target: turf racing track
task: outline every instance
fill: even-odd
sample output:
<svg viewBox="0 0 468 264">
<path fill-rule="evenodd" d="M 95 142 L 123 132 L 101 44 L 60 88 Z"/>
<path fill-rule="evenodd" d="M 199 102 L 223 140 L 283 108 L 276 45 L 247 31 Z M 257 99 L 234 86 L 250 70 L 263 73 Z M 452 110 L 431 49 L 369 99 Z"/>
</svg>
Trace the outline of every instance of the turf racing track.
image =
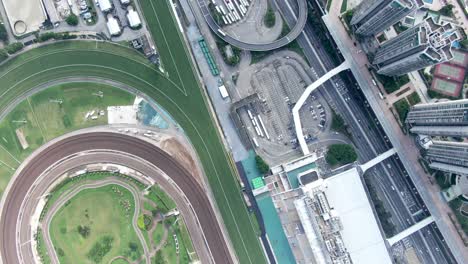
<svg viewBox="0 0 468 264">
<path fill-rule="evenodd" d="M 234 168 L 225 150 L 207 107 L 204 94 L 199 85 L 186 49 L 182 42 L 175 41 L 174 33 L 178 31 L 173 23 L 158 23 L 149 21 L 154 36 L 167 74 L 160 72 L 138 53 L 133 50 L 116 45 L 102 42 L 71 41 L 54 43 L 31 50 L 16 57 L 0 66 L 0 113 L 5 111 L 13 102 L 27 94 L 37 92 L 38 87 L 46 87 L 48 83 L 64 81 L 68 78 L 93 78 L 112 81 L 135 89 L 158 102 L 178 123 L 189 138 L 197 153 L 208 181 L 239 261 L 243 263 L 264 263 L 265 260 L 251 221 L 240 193 L 234 173 Z M 152 16 L 161 19 L 170 14 L 166 1 L 155 1 L 154 4 L 160 6 L 151 10 L 160 10 Z M 3 235 L 11 228 L 2 222 L 0 231 Z M 2 258 L 12 252 L 3 252 L 6 239 L 1 239 Z M 142 4 L 149 4 L 153 5 L 153 1 L 142 1 Z M 14 263 L 7 260 L 3 259 L 4 263 Z M 145 17 L 149 20 L 148 15 L 145 10 Z M 176 34 L 176 39 L 180 40 L 180 36 Z M 18 199 L 23 199 L 10 193 Z M 3 210 L 2 214 L 9 214 Z"/>
</svg>

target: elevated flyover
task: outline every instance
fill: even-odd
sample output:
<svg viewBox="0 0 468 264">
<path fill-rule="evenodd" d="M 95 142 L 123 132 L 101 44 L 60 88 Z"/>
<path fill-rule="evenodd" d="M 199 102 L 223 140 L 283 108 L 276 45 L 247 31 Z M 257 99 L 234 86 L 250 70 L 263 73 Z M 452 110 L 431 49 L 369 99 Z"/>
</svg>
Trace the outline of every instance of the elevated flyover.
<svg viewBox="0 0 468 264">
<path fill-rule="evenodd" d="M 226 34 L 222 34 L 218 31 L 221 30 L 222 32 L 222 27 L 215 21 L 211 14 L 207 4 L 206 0 L 196 0 L 202 14 L 206 22 L 212 31 L 220 38 L 231 45 L 239 48 L 244 50 L 255 51 L 267 51 L 277 49 L 286 45 L 290 43 L 296 39 L 302 32 L 307 21 L 307 0 L 297 0 L 298 8 L 299 12 L 296 25 L 292 28 L 288 34 L 272 42 L 268 43 L 250 43 L 242 41 Z"/>
</svg>

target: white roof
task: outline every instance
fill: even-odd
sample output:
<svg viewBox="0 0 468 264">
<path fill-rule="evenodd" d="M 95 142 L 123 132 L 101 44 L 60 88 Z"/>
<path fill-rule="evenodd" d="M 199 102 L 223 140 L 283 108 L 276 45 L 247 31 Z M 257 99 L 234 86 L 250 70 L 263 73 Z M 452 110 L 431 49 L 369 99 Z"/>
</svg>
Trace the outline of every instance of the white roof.
<svg viewBox="0 0 468 264">
<path fill-rule="evenodd" d="M 223 99 L 229 97 L 229 95 L 225 86 L 223 85 L 221 86 L 218 87 L 218 88 Z"/>
<path fill-rule="evenodd" d="M 303 190 L 307 192 L 314 188 L 320 188 L 325 194 L 329 204 L 334 209 L 334 213 L 339 217 L 344 229 L 340 231 L 343 241 L 349 253 L 353 263 L 365 264 L 386 263 L 392 263 L 383 237 L 381 233 L 375 216 L 373 212 L 365 191 L 363 183 L 356 168 L 353 168 L 349 170 L 323 180 L 316 181 L 306 185 Z"/>
<path fill-rule="evenodd" d="M 121 33 L 121 30 L 119 25 L 117 21 L 114 17 L 109 17 L 107 24 L 107 27 L 111 35 L 117 35 Z"/>
<path fill-rule="evenodd" d="M 384 241 L 370 203 L 366 194 L 363 183 L 356 168 L 354 168 L 329 178 L 325 180 L 327 186 L 325 193 L 328 201 L 337 213 L 343 225 L 343 229 L 341 233 L 344 242 L 353 262 L 363 264 L 367 263 L 371 264 L 378 263 L 392 263 Z"/>
<path fill-rule="evenodd" d="M 129 22 L 131 28 L 132 27 L 139 27 L 137 26 L 141 25 L 141 21 L 138 14 L 135 10 L 131 9 L 128 11 L 127 18 Z"/>
<path fill-rule="evenodd" d="M 138 123 L 137 118 L 137 112 L 132 104 L 127 106 L 111 106 L 107 107 L 108 117 L 108 124 L 136 124 Z"/>
<path fill-rule="evenodd" d="M 110 0 L 98 0 L 98 1 L 101 11 L 110 11 L 108 10 L 112 9 L 112 6 Z"/>
<path fill-rule="evenodd" d="M 119 1 L 123 4 L 127 4 L 130 3 L 130 0 L 121 0 Z"/>
</svg>

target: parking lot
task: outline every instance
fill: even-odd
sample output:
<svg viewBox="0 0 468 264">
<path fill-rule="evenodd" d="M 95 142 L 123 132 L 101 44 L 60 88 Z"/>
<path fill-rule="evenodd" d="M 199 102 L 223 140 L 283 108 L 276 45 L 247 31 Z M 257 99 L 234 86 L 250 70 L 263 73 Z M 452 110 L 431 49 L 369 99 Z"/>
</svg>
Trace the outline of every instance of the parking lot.
<svg viewBox="0 0 468 264">
<path fill-rule="evenodd" d="M 305 71 L 305 67 L 297 59 L 288 56 L 282 57 L 277 56 L 267 59 L 258 65 L 251 66 L 253 71 L 245 70 L 240 74 L 251 72 L 249 76 L 249 86 L 238 85 L 239 93 L 244 97 L 254 94 L 258 94 L 259 100 L 251 103 L 237 111 L 244 127 L 258 153 L 271 164 L 278 164 L 282 162 L 301 155 L 294 127 L 292 109 L 311 80 Z M 300 111 L 304 134 L 307 142 L 311 145 L 319 141 L 319 136 L 328 133 L 331 121 L 331 111 L 327 103 L 319 93 L 312 93 Z"/>
</svg>

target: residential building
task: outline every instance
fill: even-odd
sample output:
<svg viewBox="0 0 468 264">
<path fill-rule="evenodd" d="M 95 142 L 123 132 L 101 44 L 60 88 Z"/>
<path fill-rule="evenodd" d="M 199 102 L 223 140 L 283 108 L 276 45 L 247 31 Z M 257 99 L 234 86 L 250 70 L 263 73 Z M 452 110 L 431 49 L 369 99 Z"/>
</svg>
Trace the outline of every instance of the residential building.
<svg viewBox="0 0 468 264">
<path fill-rule="evenodd" d="M 413 106 L 407 115 L 406 122 L 411 127 L 410 131 L 414 133 L 433 136 L 451 136 L 468 137 L 468 99 L 461 100 L 449 101 L 436 103 L 420 104 Z"/>
<path fill-rule="evenodd" d="M 430 162 L 429 166 L 434 169 L 457 174 L 468 175 L 468 143 L 438 141 L 434 141 L 427 151 L 426 157 Z"/>
<path fill-rule="evenodd" d="M 421 23 L 405 31 L 396 37 L 384 43 L 376 52 L 372 63 L 378 68 L 378 73 L 390 76 L 400 75 L 424 68 L 432 65 L 451 60 L 453 56 L 451 49 L 453 42 L 460 40 L 461 36 L 456 27 L 451 23 L 445 23 L 439 24 L 435 22 L 431 16 Z"/>
<path fill-rule="evenodd" d="M 415 0 L 365 0 L 357 7 L 350 24 L 356 28 L 355 34 L 366 36 L 371 36 L 381 32 L 393 25 L 415 10 L 417 6 Z"/>
</svg>

